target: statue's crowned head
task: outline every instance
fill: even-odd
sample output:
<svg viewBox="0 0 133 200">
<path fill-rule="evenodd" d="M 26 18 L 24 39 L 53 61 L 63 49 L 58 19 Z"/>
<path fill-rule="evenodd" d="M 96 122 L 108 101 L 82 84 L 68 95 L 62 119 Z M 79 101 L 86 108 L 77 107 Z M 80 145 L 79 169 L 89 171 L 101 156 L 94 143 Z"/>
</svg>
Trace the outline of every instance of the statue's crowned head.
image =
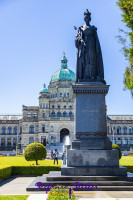
<svg viewBox="0 0 133 200">
<path fill-rule="evenodd" d="M 88 10 L 87 8 L 85 13 L 84 11 L 84 21 L 88 24 L 91 20 L 91 14 Z"/>
</svg>

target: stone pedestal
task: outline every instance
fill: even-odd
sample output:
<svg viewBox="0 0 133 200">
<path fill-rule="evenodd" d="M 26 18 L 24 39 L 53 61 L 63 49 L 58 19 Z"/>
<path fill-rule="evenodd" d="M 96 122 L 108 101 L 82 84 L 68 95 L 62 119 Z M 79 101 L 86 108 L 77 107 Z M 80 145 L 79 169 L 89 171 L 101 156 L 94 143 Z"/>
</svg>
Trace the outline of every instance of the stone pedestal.
<svg viewBox="0 0 133 200">
<path fill-rule="evenodd" d="M 109 86 L 101 82 L 79 82 L 73 86 L 73 91 L 75 95 L 75 139 L 72 143 L 72 149 L 67 151 L 67 166 L 62 166 L 61 171 L 61 175 L 70 176 L 126 176 L 127 172 L 126 168 L 119 168 L 119 154 L 118 150 L 112 150 L 112 143 L 107 136 L 107 121 L 106 123 L 107 118 L 106 111 L 105 96 L 108 92 Z"/>
</svg>

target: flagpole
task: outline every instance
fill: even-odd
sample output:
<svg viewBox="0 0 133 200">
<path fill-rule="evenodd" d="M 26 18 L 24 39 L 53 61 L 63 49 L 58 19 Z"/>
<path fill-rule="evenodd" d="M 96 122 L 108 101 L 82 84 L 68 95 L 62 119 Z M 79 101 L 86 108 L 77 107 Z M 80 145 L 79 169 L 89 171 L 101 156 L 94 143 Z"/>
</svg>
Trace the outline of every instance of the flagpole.
<svg viewBox="0 0 133 200">
<path fill-rule="evenodd" d="M 113 136 L 113 145 L 114 143 L 114 128 L 112 126 Z"/>
</svg>

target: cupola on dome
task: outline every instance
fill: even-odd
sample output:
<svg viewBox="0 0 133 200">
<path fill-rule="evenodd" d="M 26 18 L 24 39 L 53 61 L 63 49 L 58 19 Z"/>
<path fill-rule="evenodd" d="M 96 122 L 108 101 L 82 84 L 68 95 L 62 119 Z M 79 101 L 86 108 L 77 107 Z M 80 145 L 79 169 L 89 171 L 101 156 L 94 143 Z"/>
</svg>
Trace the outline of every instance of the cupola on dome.
<svg viewBox="0 0 133 200">
<path fill-rule="evenodd" d="M 46 89 L 46 84 L 44 84 L 43 87 L 43 89 L 39 92 L 43 93 L 47 93 L 48 91 L 47 87 Z"/>
<path fill-rule="evenodd" d="M 64 55 L 62 59 L 61 60 L 61 69 L 60 69 L 53 74 L 51 78 L 51 82 L 54 82 L 64 80 L 75 81 L 75 73 L 69 69 L 68 68 L 67 63 L 68 61 L 66 57 L 65 56 L 65 52 Z"/>
</svg>

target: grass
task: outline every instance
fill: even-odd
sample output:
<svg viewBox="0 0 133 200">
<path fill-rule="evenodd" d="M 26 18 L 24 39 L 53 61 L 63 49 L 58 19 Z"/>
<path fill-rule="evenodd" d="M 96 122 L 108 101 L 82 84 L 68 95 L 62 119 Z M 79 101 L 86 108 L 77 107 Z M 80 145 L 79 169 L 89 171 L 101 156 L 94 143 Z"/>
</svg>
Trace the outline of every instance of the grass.
<svg viewBox="0 0 133 200">
<path fill-rule="evenodd" d="M 122 156 L 122 157 L 119 161 L 120 166 L 133 166 L 133 156 Z"/>
<path fill-rule="evenodd" d="M 26 200 L 27 199 L 29 195 L 0 195 L 0 200 Z"/>
<path fill-rule="evenodd" d="M 22 156 L 23 157 L 10 156 L 6 156 L 4 157 L 0 157 L 0 168 L 3 168 L 11 166 L 33 166 L 37 165 L 35 163 L 35 161 L 26 161 L 24 157 Z M 55 162 L 55 165 L 54 165 L 54 161 L 52 160 L 39 160 L 38 162 L 39 166 L 57 166 L 61 166 L 62 165 L 62 161 L 60 160 L 58 161 L 58 165 Z"/>
</svg>

